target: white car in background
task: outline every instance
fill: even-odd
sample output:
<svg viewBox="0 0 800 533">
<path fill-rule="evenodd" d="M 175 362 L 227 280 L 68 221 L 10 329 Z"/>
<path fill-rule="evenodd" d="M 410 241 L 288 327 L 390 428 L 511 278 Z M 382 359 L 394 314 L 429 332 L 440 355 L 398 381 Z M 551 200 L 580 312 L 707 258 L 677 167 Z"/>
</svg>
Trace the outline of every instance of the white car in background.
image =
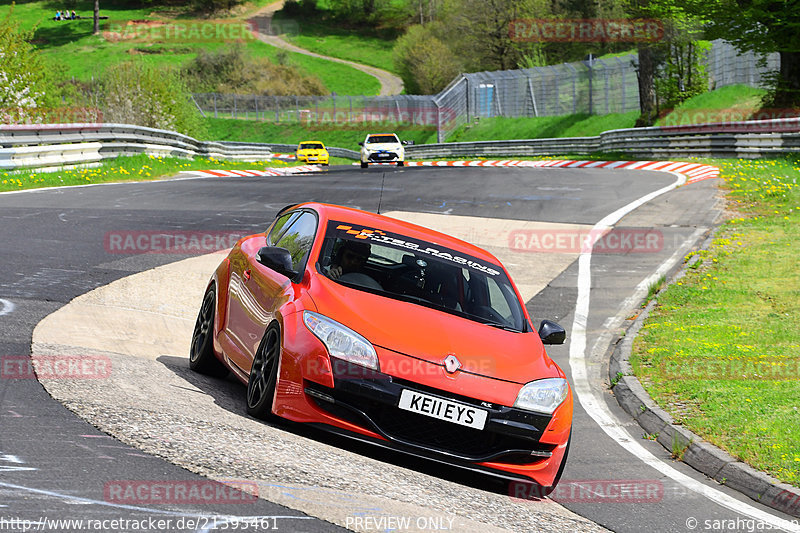
<svg viewBox="0 0 800 533">
<path fill-rule="evenodd" d="M 368 134 L 363 142 L 358 143 L 361 146 L 360 155 L 361 168 L 367 168 L 369 163 L 385 163 L 394 162 L 399 166 L 404 166 L 405 159 L 404 154 L 404 146 L 408 141 L 401 142 L 395 133 L 383 133 L 381 134 Z"/>
</svg>

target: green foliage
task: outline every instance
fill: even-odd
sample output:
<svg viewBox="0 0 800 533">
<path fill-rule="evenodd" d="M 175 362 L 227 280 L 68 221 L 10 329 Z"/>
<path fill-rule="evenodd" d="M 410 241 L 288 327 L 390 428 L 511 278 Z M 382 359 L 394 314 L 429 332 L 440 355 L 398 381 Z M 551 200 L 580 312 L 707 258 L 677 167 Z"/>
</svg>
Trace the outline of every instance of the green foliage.
<svg viewBox="0 0 800 533">
<path fill-rule="evenodd" d="M 102 81 L 102 104 L 105 122 L 130 124 L 175 131 L 194 136 L 202 135 L 204 131 L 199 113 L 190 99 L 189 92 L 175 70 L 163 67 L 159 68 L 145 61 L 128 60 L 105 72 Z"/>
<path fill-rule="evenodd" d="M 12 3 L 12 8 L 4 18 L 0 20 L 0 122 L 25 122 L 33 119 L 37 109 L 44 104 L 46 95 L 46 66 L 34 48 L 27 42 L 33 32 L 20 30 L 19 25 L 12 17 L 14 7 Z"/>
<path fill-rule="evenodd" d="M 394 50 L 394 63 L 404 83 L 407 94 L 435 94 L 442 90 L 459 72 L 459 63 L 455 56 L 445 44 L 433 35 L 427 27 L 419 25 L 414 25 L 398 40 Z"/>
<path fill-rule="evenodd" d="M 680 4 L 688 11 L 694 14 L 705 22 L 704 28 L 709 39 L 722 38 L 731 43 L 741 51 L 751 51 L 763 54 L 777 52 L 781 55 L 781 69 L 772 80 L 772 93 L 767 100 L 769 105 L 786 107 L 800 104 L 800 13 L 793 2 L 776 2 L 772 0 L 716 0 L 709 2 L 698 0 L 679 0 Z"/>
<path fill-rule="evenodd" d="M 689 98 L 703 93 L 708 90 L 708 78 L 704 61 L 707 53 L 710 48 L 710 43 L 706 42 L 693 41 L 689 35 L 678 29 L 670 39 L 666 40 L 663 46 L 663 61 L 660 74 L 656 79 L 656 93 L 659 108 L 673 108 Z"/>
<path fill-rule="evenodd" d="M 182 75 L 192 92 L 213 92 L 245 94 L 294 95 L 322 95 L 327 93 L 327 89 L 318 77 L 303 74 L 296 68 L 288 64 L 288 54 L 277 53 L 277 63 L 265 57 L 253 57 L 242 45 L 236 45 L 230 48 L 212 52 L 202 51 L 182 69 Z"/>
</svg>

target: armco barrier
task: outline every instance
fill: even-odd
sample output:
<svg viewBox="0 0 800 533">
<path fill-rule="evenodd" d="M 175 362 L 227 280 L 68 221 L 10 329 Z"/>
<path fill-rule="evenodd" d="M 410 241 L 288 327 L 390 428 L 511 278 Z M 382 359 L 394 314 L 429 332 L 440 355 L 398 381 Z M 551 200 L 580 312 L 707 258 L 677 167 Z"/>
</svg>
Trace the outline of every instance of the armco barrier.
<svg viewBox="0 0 800 533">
<path fill-rule="evenodd" d="M 326 146 L 330 156 L 351 159 L 359 159 L 359 151 L 336 147 Z M 280 153 L 295 153 L 298 145 L 294 144 L 267 143 L 262 145 L 270 148 L 273 152 Z M 234 143 L 224 142 L 225 145 L 234 145 L 240 143 Z"/>
<path fill-rule="evenodd" d="M 159 156 L 192 157 L 198 156 L 251 161 L 270 159 L 272 153 L 267 145 L 252 143 L 225 143 L 202 141 L 174 132 L 132 125 L 116 124 L 46 124 L 42 125 L 0 125 L 0 169 L 6 170 L 23 169 L 37 169 L 66 166 L 96 164 L 105 159 L 114 158 L 120 155 L 132 155 L 144 153 Z"/>
<path fill-rule="evenodd" d="M 410 158 L 525 156 L 560 155 L 568 154 L 585 155 L 600 152 L 618 152 L 637 157 L 646 157 L 656 159 L 676 157 L 715 157 L 756 158 L 774 155 L 797 153 L 800 149 L 800 117 L 768 120 L 677 126 L 623 129 L 606 131 L 595 137 L 535 139 L 506 141 L 486 141 L 431 144 L 406 147 L 406 155 Z"/>
<path fill-rule="evenodd" d="M 464 142 L 412 145 L 405 147 L 408 159 L 468 157 L 518 157 L 574 154 L 587 155 L 600 152 L 622 153 L 636 158 L 717 157 L 756 158 L 800 152 L 800 117 L 767 120 L 611 130 L 593 137 Z M 48 125 L 0 125 L 0 169 L 40 168 L 97 163 L 104 159 L 140 153 L 186 157 L 200 156 L 249 161 L 268 159 L 273 151 L 291 153 L 295 152 L 296 144 L 218 142 L 199 141 L 179 133 L 130 125 L 112 124 L 52 124 Z M 359 151 L 329 146 L 331 156 L 358 159 Z"/>
</svg>

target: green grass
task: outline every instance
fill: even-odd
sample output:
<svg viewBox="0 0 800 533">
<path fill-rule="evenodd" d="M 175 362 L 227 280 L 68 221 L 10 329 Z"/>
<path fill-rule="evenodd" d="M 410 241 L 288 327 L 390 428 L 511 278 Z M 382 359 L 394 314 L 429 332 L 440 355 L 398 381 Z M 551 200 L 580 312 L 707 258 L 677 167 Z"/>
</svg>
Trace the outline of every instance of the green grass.
<svg viewBox="0 0 800 533">
<path fill-rule="evenodd" d="M 55 11 L 49 1 L 35 1 L 14 5 L 13 18 L 20 22 L 22 28 L 29 29 L 36 27 L 33 42 L 45 57 L 56 81 L 74 79 L 86 81 L 99 77 L 103 71 L 123 61 L 136 57 L 144 58 L 158 65 L 178 66 L 190 60 L 202 49 L 214 51 L 231 45 L 223 40 L 169 36 L 162 30 L 160 34 L 144 33 L 145 38 L 115 41 L 92 34 L 93 22 L 90 18 L 80 20 L 52 21 Z M 236 18 L 223 21 L 230 25 L 224 34 L 230 41 L 243 35 L 246 46 L 252 54 L 277 60 L 280 55 L 287 57 L 289 63 L 308 73 L 318 76 L 329 91 L 339 94 L 374 95 L 379 93 L 380 83 L 373 77 L 349 66 L 296 53 L 285 53 L 242 32 Z M 182 7 L 143 9 L 130 9 L 104 4 L 100 13 L 110 18 L 103 23 L 103 28 L 125 35 L 128 21 L 146 19 L 185 24 L 190 28 L 215 28 L 214 20 L 206 21 Z M 90 17 L 94 2 L 78 1 L 75 10 L 78 15 Z M 249 12 L 268 1 L 263 0 L 247 4 Z M 7 5 L 0 8 L 0 18 L 10 11 Z"/>
<path fill-rule="evenodd" d="M 372 66 L 396 73 L 394 69 L 392 49 L 395 43 L 396 36 L 389 32 L 347 29 L 326 21 L 313 22 L 305 20 L 298 22 L 298 33 L 284 35 L 286 40 L 302 48 L 321 54 Z"/>
<path fill-rule="evenodd" d="M 252 120 L 221 119 L 207 118 L 206 122 L 209 140 L 295 144 L 305 140 L 319 140 L 329 146 L 359 150 L 358 142 L 363 141 L 367 132 L 389 131 L 396 132 L 402 140 L 412 140 L 417 144 L 436 142 L 436 128 L 406 127 L 389 124 L 370 124 L 365 126 L 333 127 L 323 125 L 317 126 L 306 126 L 293 123 L 283 123 L 277 124 Z"/>
<path fill-rule="evenodd" d="M 733 218 L 721 226 L 709 250 L 690 254 L 695 263 L 686 276 L 662 293 L 656 307 L 636 339 L 631 360 L 635 372 L 653 398 L 681 424 L 745 462 L 787 483 L 800 484 L 800 414 L 797 400 L 800 396 L 800 269 L 800 254 L 796 243 L 800 241 L 800 163 L 794 158 L 763 161 L 721 160 L 711 162 L 721 167 Z"/>
<path fill-rule="evenodd" d="M 512 118 L 498 117 L 481 119 L 477 122 L 460 127 L 448 138 L 448 142 L 464 141 L 552 138 L 595 136 L 606 130 L 633 127 L 639 112 L 630 112 L 607 115 L 596 115 L 580 114 L 556 116 Z"/>
<path fill-rule="evenodd" d="M 26 171 L 13 172 L 0 172 L 0 192 L 7 191 L 59 186 L 78 185 L 113 182 L 152 180 L 174 175 L 181 171 L 220 169 L 262 169 L 268 167 L 285 167 L 290 165 L 279 160 L 255 162 L 221 161 L 216 159 L 198 158 L 192 160 L 173 158 L 167 158 L 144 155 L 120 156 L 96 167 L 50 172 Z"/>
<path fill-rule="evenodd" d="M 265 56 L 277 61 L 279 55 L 286 54 L 291 64 L 295 65 L 309 73 L 314 74 L 320 78 L 330 92 L 334 92 L 338 95 L 363 95 L 370 96 L 379 94 L 381 86 L 379 81 L 374 77 L 359 70 L 343 64 L 309 56 L 303 54 L 283 51 L 259 41 L 255 41 L 248 44 L 248 49 L 257 56 Z"/>
<path fill-rule="evenodd" d="M 731 85 L 695 96 L 685 101 L 656 122 L 656 126 L 670 126 L 714 122 L 728 122 L 748 120 L 752 114 L 759 110 L 762 97 L 766 94 L 766 90 L 742 85 Z"/>
</svg>

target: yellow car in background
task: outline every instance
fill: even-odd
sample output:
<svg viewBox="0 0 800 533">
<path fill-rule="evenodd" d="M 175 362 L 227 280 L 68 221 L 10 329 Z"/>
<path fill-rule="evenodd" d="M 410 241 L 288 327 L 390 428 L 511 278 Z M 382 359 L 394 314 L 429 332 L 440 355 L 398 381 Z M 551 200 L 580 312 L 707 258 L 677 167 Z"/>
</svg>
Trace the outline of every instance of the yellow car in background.
<svg viewBox="0 0 800 533">
<path fill-rule="evenodd" d="M 298 144 L 296 152 L 296 157 L 297 161 L 312 164 L 320 164 L 325 166 L 329 166 L 329 154 L 323 143 L 319 141 L 305 141 Z"/>
</svg>

